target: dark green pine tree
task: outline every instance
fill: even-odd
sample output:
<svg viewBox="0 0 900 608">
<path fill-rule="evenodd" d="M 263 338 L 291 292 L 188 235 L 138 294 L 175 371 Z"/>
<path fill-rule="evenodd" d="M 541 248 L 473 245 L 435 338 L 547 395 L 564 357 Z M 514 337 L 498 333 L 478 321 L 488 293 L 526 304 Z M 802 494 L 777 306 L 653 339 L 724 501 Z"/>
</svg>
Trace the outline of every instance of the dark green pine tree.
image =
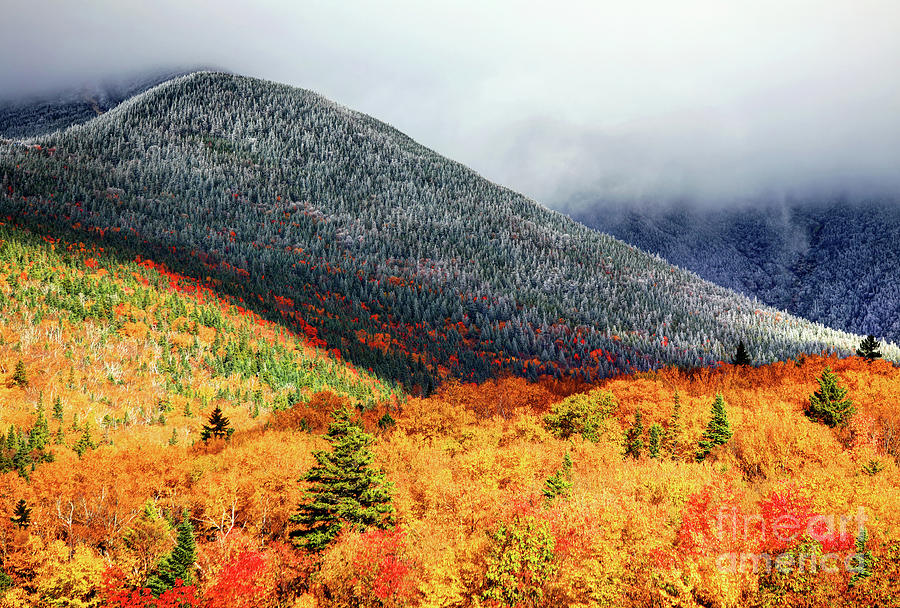
<svg viewBox="0 0 900 608">
<path fill-rule="evenodd" d="M 89 421 L 85 421 L 81 437 L 78 440 L 73 447 L 73 449 L 78 455 L 80 459 L 87 450 L 96 448 L 97 447 L 92 438 L 90 430 L 90 425 Z"/>
<path fill-rule="evenodd" d="M 674 399 L 673 410 L 668 429 L 665 434 L 665 452 L 671 460 L 678 460 L 681 455 L 681 413 L 680 396 L 677 389 L 674 394 Z"/>
<path fill-rule="evenodd" d="M 13 457 L 13 466 L 21 477 L 28 479 L 29 475 L 29 471 L 33 469 L 34 462 L 32 458 L 32 451 L 30 447 L 29 442 L 24 433 L 20 430 L 17 434 L 17 445 L 15 453 Z"/>
<path fill-rule="evenodd" d="M 736 353 L 733 359 L 733 364 L 741 366 L 750 366 L 752 362 L 750 357 L 748 353 L 744 342 L 740 341 L 738 345 Z"/>
<path fill-rule="evenodd" d="M 373 455 L 369 447 L 375 439 L 350 420 L 350 411 L 345 407 L 334 412 L 333 419 L 325 438 L 331 445 L 331 451 L 317 451 L 313 453 L 316 463 L 300 480 L 311 483 L 304 501 L 290 520 L 301 527 L 290 533 L 294 543 L 312 552 L 319 552 L 328 546 L 345 526 L 358 530 L 374 527 L 385 529 L 394 525 L 394 511 L 391 501 L 391 486 L 383 472 L 372 469 Z"/>
<path fill-rule="evenodd" d="M 859 347 L 856 352 L 857 355 L 866 359 L 870 363 L 876 359 L 878 359 L 883 356 L 879 348 L 881 346 L 873 335 L 869 335 L 863 339 Z"/>
<path fill-rule="evenodd" d="M 223 415 L 221 408 L 217 405 L 211 413 L 208 419 L 208 424 L 203 425 L 200 437 L 202 441 L 207 441 L 212 438 L 218 438 L 229 439 L 234 430 L 230 425 L 229 419 Z"/>
<path fill-rule="evenodd" d="M 22 529 L 28 528 L 31 522 L 31 513 L 32 509 L 29 507 L 24 499 L 20 499 L 14 509 L 13 516 L 10 518 L 13 524 Z"/>
<path fill-rule="evenodd" d="M 854 573 L 849 582 L 850 587 L 858 584 L 873 574 L 872 569 L 874 565 L 875 559 L 867 548 L 868 534 L 867 530 L 863 525 L 858 534 L 855 543 L 856 554 L 852 557 L 856 560 L 856 566 L 852 569 Z"/>
<path fill-rule="evenodd" d="M 624 436 L 625 450 L 623 454 L 623 458 L 631 457 L 636 460 L 640 457 L 643 446 L 643 437 L 644 431 L 642 421 L 642 417 L 640 409 L 635 410 L 634 423 L 625 431 Z"/>
<path fill-rule="evenodd" d="M 838 377 L 827 366 L 818 380 L 819 390 L 810 396 L 806 409 L 806 415 L 811 419 L 833 427 L 846 425 L 856 410 L 852 402 L 847 396 L 847 389 L 840 386 Z"/>
<path fill-rule="evenodd" d="M 658 458 L 660 453 L 660 449 L 663 432 L 662 426 L 656 422 L 649 427 L 648 436 L 648 453 L 651 458 Z"/>
<path fill-rule="evenodd" d="M 52 417 L 57 420 L 61 422 L 63 419 L 63 405 L 60 396 L 57 396 L 54 400 L 53 404 Z"/>
<path fill-rule="evenodd" d="M 18 448 L 18 438 L 15 427 L 11 425 L 8 429 L 8 432 L 5 441 L 5 446 L 7 450 L 14 451 Z"/>
<path fill-rule="evenodd" d="M 697 461 L 703 461 L 715 447 L 727 443 L 733 435 L 730 426 L 725 408 L 725 403 L 721 394 L 717 394 L 711 409 L 711 419 L 698 444 L 698 450 L 695 457 Z"/>
<path fill-rule="evenodd" d="M 556 471 L 555 474 L 546 480 L 543 491 L 544 496 L 550 501 L 559 496 L 566 497 L 570 492 L 573 485 L 571 477 L 572 460 L 567 450 L 564 456 L 563 462 L 561 468 Z"/>
<path fill-rule="evenodd" d="M 17 386 L 25 389 L 29 384 L 26 369 L 23 362 L 20 358 L 16 364 L 14 369 L 14 373 L 12 377 L 12 382 L 13 386 Z"/>
<path fill-rule="evenodd" d="M 42 451 L 50 442 L 51 437 L 48 422 L 44 414 L 44 409 L 41 401 L 39 404 L 36 420 L 29 434 L 29 447 L 33 450 Z"/>
<path fill-rule="evenodd" d="M 177 538 L 176 545 L 169 554 L 160 559 L 155 571 L 147 580 L 146 585 L 153 593 L 157 597 L 167 590 L 176 586 L 179 580 L 186 586 L 191 584 L 193 579 L 192 573 L 196 559 L 196 545 L 194 537 L 194 530 L 189 518 L 189 514 L 186 510 L 182 515 L 182 519 L 177 529 Z"/>
</svg>

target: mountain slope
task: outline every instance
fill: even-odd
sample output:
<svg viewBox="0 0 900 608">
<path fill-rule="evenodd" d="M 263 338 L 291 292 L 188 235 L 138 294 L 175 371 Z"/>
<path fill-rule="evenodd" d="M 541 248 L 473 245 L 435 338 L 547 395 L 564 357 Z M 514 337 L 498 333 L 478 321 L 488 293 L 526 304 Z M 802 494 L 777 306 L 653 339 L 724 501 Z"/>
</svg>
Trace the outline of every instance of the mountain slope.
<svg viewBox="0 0 900 608">
<path fill-rule="evenodd" d="M 4 225 L 0 227 L 0 354 L 4 381 L 0 389 L 0 436 L 8 437 L 12 427 L 21 438 L 33 426 L 35 409 L 44 408 L 56 443 L 74 447 L 84 432 L 91 433 L 96 442 L 163 446 L 170 442 L 193 443 L 212 406 L 221 406 L 238 429 L 256 424 L 253 418 L 308 400 L 316 393 L 328 391 L 364 409 L 396 402 L 397 389 L 321 352 L 313 343 L 218 297 L 186 278 L 146 261 L 123 261 L 80 243 L 68 243 Z M 22 476 L 29 475 L 28 458 L 18 460 L 0 447 L 0 474 L 18 468 Z M 21 366 L 24 378 L 16 379 L 13 371 Z"/>
<path fill-rule="evenodd" d="M 75 90 L 65 90 L 52 95 L 43 95 L 21 100 L 12 100 L 0 101 L 0 137 L 19 138 L 31 137 L 66 128 L 73 125 L 83 123 L 111 109 L 130 98 L 175 77 L 187 74 L 187 71 L 162 71 L 133 76 L 120 82 L 90 84 Z"/>
<path fill-rule="evenodd" d="M 148 256 L 243 299 L 274 317 L 315 329 L 319 337 L 359 365 L 428 391 L 436 373 L 478 379 L 499 373 L 573 375 L 587 378 L 656 367 L 663 363 L 700 367 L 729 357 L 739 340 L 745 340 L 757 362 L 789 358 L 800 352 L 850 351 L 859 338 L 778 313 L 536 204 L 419 145 L 387 125 L 300 89 L 232 75 L 197 73 L 162 84 L 95 119 L 27 145 L 9 140 L 2 146 L 3 212 L 44 231 L 93 238 L 106 246 Z"/>
<path fill-rule="evenodd" d="M 900 261 L 900 205 L 895 201 L 872 200 L 863 202 L 819 202 L 801 201 L 750 208 L 720 209 L 700 209 L 689 207 L 611 211 L 601 206 L 572 213 L 576 219 L 699 274 L 703 278 L 738 291 L 796 315 L 851 332 L 876 335 L 895 342 L 900 336 L 900 275 L 896 270 Z"/>
</svg>

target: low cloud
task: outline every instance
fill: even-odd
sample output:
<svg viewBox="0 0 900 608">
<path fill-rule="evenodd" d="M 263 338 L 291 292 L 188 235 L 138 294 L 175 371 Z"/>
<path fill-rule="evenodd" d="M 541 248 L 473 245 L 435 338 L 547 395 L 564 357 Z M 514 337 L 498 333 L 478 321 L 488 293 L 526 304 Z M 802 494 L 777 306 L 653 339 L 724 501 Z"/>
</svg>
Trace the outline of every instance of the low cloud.
<svg viewBox="0 0 900 608">
<path fill-rule="evenodd" d="M 325 2 L 198 0 L 43 2 L 8 0 L 0 26 L 0 98 L 18 97 L 165 68 L 209 66 L 306 87 L 392 124 L 419 141 L 545 203 L 558 206 L 579 199 L 629 201 L 690 199 L 718 202 L 803 191 L 896 191 L 900 186 L 896 162 L 900 155 L 900 6 L 893 0 L 762 0 L 617 3 L 577 0 L 554 7 L 538 1 L 427 3 L 411 0 Z"/>
</svg>

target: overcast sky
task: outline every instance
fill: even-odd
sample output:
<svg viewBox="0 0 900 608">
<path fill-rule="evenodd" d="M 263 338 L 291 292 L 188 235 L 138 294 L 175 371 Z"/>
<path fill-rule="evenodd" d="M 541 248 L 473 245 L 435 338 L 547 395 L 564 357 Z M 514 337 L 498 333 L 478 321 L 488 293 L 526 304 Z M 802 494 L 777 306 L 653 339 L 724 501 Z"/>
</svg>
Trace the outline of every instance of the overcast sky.
<svg viewBox="0 0 900 608">
<path fill-rule="evenodd" d="M 639 200 L 691 197 L 722 202 L 753 195 L 843 189 L 855 191 L 900 190 L 900 4 L 895 0 L 688 0 L 549 2 L 386 0 L 381 2 L 184 0 L 4 0 L 0 28 L 0 98 L 160 67 L 206 65 L 306 87 L 388 122 L 441 153 L 468 164 L 489 177 L 555 206 L 576 197 Z"/>
</svg>

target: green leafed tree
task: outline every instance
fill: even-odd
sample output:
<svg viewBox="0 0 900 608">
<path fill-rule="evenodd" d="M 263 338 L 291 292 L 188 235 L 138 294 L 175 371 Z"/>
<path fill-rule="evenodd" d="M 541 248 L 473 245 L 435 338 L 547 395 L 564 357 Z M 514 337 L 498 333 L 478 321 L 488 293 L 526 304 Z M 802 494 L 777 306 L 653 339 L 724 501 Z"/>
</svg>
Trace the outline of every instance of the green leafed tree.
<svg viewBox="0 0 900 608">
<path fill-rule="evenodd" d="M 543 491 L 544 496 L 550 501 L 559 496 L 565 497 L 569 494 L 573 486 L 571 473 L 572 465 L 571 458 L 567 450 L 564 456 L 562 466 L 551 477 L 546 480 Z"/>
<path fill-rule="evenodd" d="M 715 447 L 727 443 L 733 435 L 727 416 L 724 399 L 721 394 L 717 394 L 711 410 L 711 418 L 698 444 L 698 450 L 695 457 L 697 461 L 703 461 Z"/>
<path fill-rule="evenodd" d="M 855 412 L 855 407 L 852 402 L 847 396 L 847 389 L 840 385 L 838 376 L 830 368 L 826 367 L 822 374 L 817 380 L 820 388 L 810 396 L 806 409 L 806 415 L 811 419 L 823 423 L 830 427 L 843 426 L 847 424 Z"/>
<path fill-rule="evenodd" d="M 146 585 L 153 593 L 157 597 L 167 590 L 176 586 L 179 579 L 186 586 L 193 582 L 193 570 L 196 559 L 196 543 L 194 537 L 194 532 L 188 513 L 184 511 L 180 524 L 178 525 L 176 545 L 169 554 L 161 558 L 155 570 L 147 580 Z"/>
<path fill-rule="evenodd" d="M 575 394 L 554 405 L 544 420 L 546 426 L 550 432 L 560 439 L 568 439 L 574 435 L 581 435 L 584 439 L 594 442 L 598 442 L 605 429 L 604 425 L 606 418 L 616 409 L 616 402 L 614 396 L 609 391 L 595 390 L 588 393 Z"/>
<path fill-rule="evenodd" d="M 492 543 L 485 580 L 483 599 L 496 605 L 531 607 L 544 606 L 544 586 L 558 570 L 555 552 L 555 539 L 548 523 L 540 521 L 532 516 L 518 516 L 512 522 L 500 524 L 490 535 Z"/>
<path fill-rule="evenodd" d="M 322 450 L 313 453 L 316 463 L 301 479 L 310 484 L 305 500 L 290 519 L 300 527 L 290 533 L 294 543 L 312 552 L 319 552 L 328 546 L 344 527 L 361 531 L 372 527 L 385 529 L 394 526 L 394 511 L 391 501 L 391 486 L 383 472 L 373 468 L 373 454 L 369 448 L 375 439 L 350 419 L 350 410 L 345 407 L 334 412 L 333 419 L 325 438 L 331 445 L 331 451 Z"/>
<path fill-rule="evenodd" d="M 644 430 L 641 412 L 639 408 L 635 413 L 633 424 L 624 432 L 624 439 L 625 449 L 623 454 L 623 458 L 631 457 L 635 460 L 639 458 L 644 446 L 643 438 Z"/>
<path fill-rule="evenodd" d="M 880 350 L 880 345 L 876 338 L 872 335 L 869 335 L 862 340 L 860 345 L 856 352 L 857 355 L 864 358 L 869 362 L 882 357 L 883 356 Z"/>
<path fill-rule="evenodd" d="M 217 405 L 210 414 L 207 425 L 203 425 L 200 437 L 204 441 L 217 438 L 228 439 L 235 430 L 230 425 L 229 419 L 223 415 L 221 408 Z"/>
</svg>

